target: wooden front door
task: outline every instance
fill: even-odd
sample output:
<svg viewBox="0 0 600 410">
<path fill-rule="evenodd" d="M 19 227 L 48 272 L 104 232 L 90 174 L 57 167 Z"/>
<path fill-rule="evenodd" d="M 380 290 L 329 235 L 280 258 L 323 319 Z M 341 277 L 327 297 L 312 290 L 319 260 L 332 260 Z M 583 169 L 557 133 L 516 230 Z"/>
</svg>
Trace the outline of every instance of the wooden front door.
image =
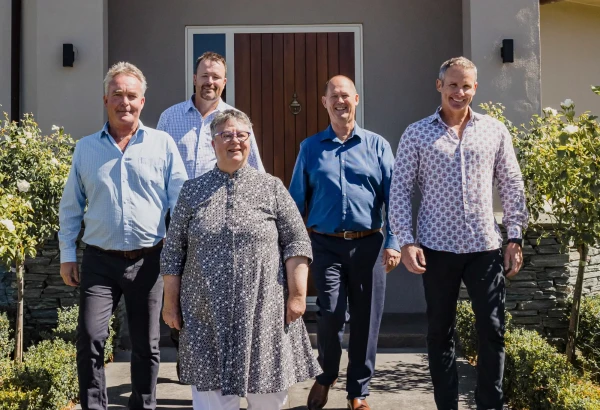
<svg viewBox="0 0 600 410">
<path fill-rule="evenodd" d="M 321 102 L 325 83 L 331 77 L 338 74 L 343 74 L 354 80 L 355 76 L 355 41 L 353 32 L 325 33 L 238 33 L 234 34 L 235 66 L 235 104 L 237 108 L 248 114 L 254 124 L 253 128 L 264 166 L 267 172 L 280 178 L 288 188 L 301 141 L 327 127 L 329 123 L 328 115 Z M 295 115 L 289 107 L 295 99 L 300 106 L 300 110 Z"/>
</svg>

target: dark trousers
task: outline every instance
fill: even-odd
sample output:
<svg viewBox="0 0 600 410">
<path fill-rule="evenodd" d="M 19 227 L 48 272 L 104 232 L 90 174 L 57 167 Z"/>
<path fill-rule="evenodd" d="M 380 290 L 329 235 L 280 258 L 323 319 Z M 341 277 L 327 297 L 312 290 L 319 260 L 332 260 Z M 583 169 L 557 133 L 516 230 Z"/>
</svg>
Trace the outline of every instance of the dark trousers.
<svg viewBox="0 0 600 410">
<path fill-rule="evenodd" d="M 462 280 L 465 284 L 471 300 L 476 320 L 476 328 L 479 340 L 477 371 L 477 386 L 475 394 L 477 409 L 502 409 L 503 402 L 502 383 L 504 367 L 505 295 L 505 282 L 501 249 L 489 251 L 464 254 L 436 251 L 423 247 L 426 263 L 426 272 L 422 275 L 427 305 L 428 327 L 427 344 L 430 370 L 434 389 L 435 402 L 439 410 L 458 410 L 458 378 L 456 364 L 454 339 L 457 301 Z"/>
<path fill-rule="evenodd" d="M 368 386 L 374 372 L 378 336 L 384 302 L 386 276 L 383 269 L 373 269 L 378 260 L 383 238 L 380 232 L 361 239 L 349 240 L 312 233 L 311 238 L 313 253 L 313 261 L 311 271 L 318 293 L 317 304 L 319 308 L 317 315 L 317 339 L 319 358 L 323 373 L 316 378 L 317 382 L 323 385 L 331 385 L 338 377 L 347 310 L 349 311 L 350 335 L 348 352 L 349 358 L 346 390 L 350 399 L 369 395 Z"/>
<path fill-rule="evenodd" d="M 77 338 L 77 363 L 81 405 L 84 410 L 107 410 L 107 394 L 103 360 L 105 342 L 108 336 L 108 322 L 122 295 L 124 294 L 132 349 L 131 362 L 131 379 L 132 391 L 128 405 L 128 409 L 156 409 L 156 385 L 160 359 L 159 346 L 160 331 L 159 322 L 163 289 L 163 281 L 159 274 L 160 249 L 134 260 L 130 260 L 95 249 L 88 246 L 84 252 L 80 282 L 81 288 Z"/>
</svg>

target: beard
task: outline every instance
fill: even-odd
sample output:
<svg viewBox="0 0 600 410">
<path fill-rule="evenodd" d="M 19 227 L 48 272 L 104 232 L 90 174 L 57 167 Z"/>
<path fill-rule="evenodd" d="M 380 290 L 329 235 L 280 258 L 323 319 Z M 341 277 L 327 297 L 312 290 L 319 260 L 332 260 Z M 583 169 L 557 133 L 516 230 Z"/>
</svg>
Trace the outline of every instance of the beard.
<svg viewBox="0 0 600 410">
<path fill-rule="evenodd" d="M 216 99 L 220 97 L 220 93 L 218 89 L 215 87 L 207 86 L 203 86 L 200 91 L 200 97 L 203 99 L 208 100 L 212 100 Z"/>
</svg>

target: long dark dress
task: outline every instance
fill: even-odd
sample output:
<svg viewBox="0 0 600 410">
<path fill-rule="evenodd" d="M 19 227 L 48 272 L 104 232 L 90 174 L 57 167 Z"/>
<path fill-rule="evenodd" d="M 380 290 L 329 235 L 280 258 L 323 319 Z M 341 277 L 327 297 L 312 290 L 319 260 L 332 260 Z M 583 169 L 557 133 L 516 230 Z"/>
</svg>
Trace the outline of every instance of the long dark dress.
<svg viewBox="0 0 600 410">
<path fill-rule="evenodd" d="M 278 392 L 320 373 L 320 368 L 314 356 L 303 321 L 297 320 L 285 328 L 285 305 L 288 295 L 285 260 L 294 256 L 312 257 L 311 244 L 296 205 L 279 179 L 246 166 L 235 172 L 232 178 L 217 168 L 184 184 L 174 211 L 161 260 L 161 274 L 166 275 L 182 275 L 180 299 L 184 324 L 180 337 L 181 381 L 196 386 L 199 391 L 221 390 L 223 395 L 261 394 Z"/>
</svg>

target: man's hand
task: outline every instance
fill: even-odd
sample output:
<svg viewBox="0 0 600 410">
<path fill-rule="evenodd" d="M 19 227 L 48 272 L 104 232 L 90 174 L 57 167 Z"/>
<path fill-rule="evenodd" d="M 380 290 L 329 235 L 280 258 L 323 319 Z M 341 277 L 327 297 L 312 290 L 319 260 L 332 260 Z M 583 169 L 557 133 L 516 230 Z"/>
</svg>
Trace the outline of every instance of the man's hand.
<svg viewBox="0 0 600 410">
<path fill-rule="evenodd" d="M 521 268 L 523 264 L 522 247 L 515 243 L 509 243 L 506 248 L 504 258 L 504 268 L 505 272 L 507 272 L 505 276 L 508 278 L 514 277 L 518 273 Z"/>
<path fill-rule="evenodd" d="M 403 246 L 401 250 L 401 260 L 402 262 L 410 272 L 417 274 L 422 274 L 426 271 L 425 267 L 426 263 L 423 251 L 421 248 L 414 244 L 408 244 Z"/>
<path fill-rule="evenodd" d="M 401 258 L 401 253 L 393 249 L 386 248 L 383 253 L 382 262 L 385 268 L 385 272 L 388 273 L 392 270 L 397 267 L 400 262 Z"/>
<path fill-rule="evenodd" d="M 301 317 L 304 313 L 306 309 L 306 298 L 297 296 L 290 296 L 287 301 L 286 318 L 285 317 L 286 324 L 289 324 Z"/>
<path fill-rule="evenodd" d="M 183 323 L 181 312 L 179 306 L 170 306 L 164 305 L 162 315 L 165 322 L 169 327 L 174 329 L 181 330 Z"/>
<path fill-rule="evenodd" d="M 60 268 L 60 274 L 63 280 L 66 285 L 75 287 L 79 285 L 79 275 L 78 266 L 77 262 L 64 262 L 66 263 L 61 263 Z"/>
</svg>

